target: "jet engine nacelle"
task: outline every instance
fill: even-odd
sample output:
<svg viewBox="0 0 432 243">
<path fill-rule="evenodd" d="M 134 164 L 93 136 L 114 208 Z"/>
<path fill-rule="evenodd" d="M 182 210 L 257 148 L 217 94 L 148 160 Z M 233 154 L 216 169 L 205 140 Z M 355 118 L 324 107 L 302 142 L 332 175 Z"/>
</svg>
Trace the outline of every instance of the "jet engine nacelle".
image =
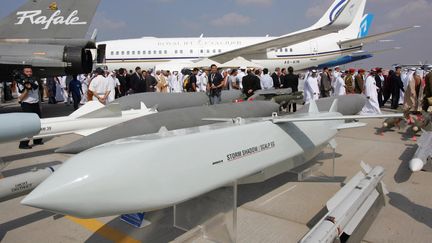
<svg viewBox="0 0 432 243">
<path fill-rule="evenodd" d="M 66 63 L 65 72 L 65 73 L 69 75 L 78 74 L 90 73 L 92 71 L 93 63 L 93 59 L 92 54 L 90 50 L 79 47 L 73 47 L 65 46 L 64 51 L 63 57 L 63 61 Z"/>
</svg>

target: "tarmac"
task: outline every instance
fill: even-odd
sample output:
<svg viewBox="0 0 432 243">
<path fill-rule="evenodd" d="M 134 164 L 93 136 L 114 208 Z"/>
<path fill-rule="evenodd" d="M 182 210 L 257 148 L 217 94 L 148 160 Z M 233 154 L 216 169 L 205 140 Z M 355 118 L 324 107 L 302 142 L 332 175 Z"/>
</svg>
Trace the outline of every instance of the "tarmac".
<svg viewBox="0 0 432 243">
<path fill-rule="evenodd" d="M 337 142 L 335 176 L 333 176 L 333 154 L 330 148 L 326 149 L 309 164 L 310 168 L 300 175 L 306 175 L 305 180 L 299 180 L 299 170 L 295 172 L 288 172 L 262 183 L 238 186 L 238 209 L 237 242 L 298 242 L 325 213 L 325 203 L 352 177 L 361 170 L 360 161 L 364 161 L 372 166 L 379 165 L 386 168 L 384 182 L 389 192 L 387 205 L 381 210 L 361 242 L 432 242 L 432 207 L 431 192 L 432 172 L 411 173 L 407 164 L 416 151 L 415 143 L 405 129 L 393 129 L 382 134 L 378 132 L 383 120 L 367 120 L 368 127 L 341 131 L 336 138 Z M 190 230 L 186 232 L 173 226 L 174 210 L 170 208 L 146 214 L 146 218 L 152 224 L 142 229 L 133 228 L 116 217 L 111 217 L 85 220 L 59 215 L 20 205 L 22 197 L 0 203 L 0 241 L 8 243 L 47 242 L 208 242 L 216 238 L 221 242 L 228 242 L 230 229 L 232 225 L 230 209 L 233 201 L 231 188 L 227 187 L 212 192 L 178 206 L 175 214 L 177 225 Z M 44 145 L 35 147 L 31 150 L 18 150 L 18 141 L 0 145 L 0 156 L 6 165 L 1 174 L 6 177 L 26 172 L 34 168 L 42 168 L 64 162 L 70 156 L 53 153 L 55 149 L 78 139 L 79 135 L 67 135 L 44 141 Z M 72 112 L 72 107 L 61 104 L 53 105 L 43 104 L 44 117 L 62 116 Z M 19 111 L 19 107 L 14 103 L 0 104 L 0 113 L 15 111 Z M 193 221 L 199 221 L 206 227 L 194 227 Z M 208 219 L 207 223 L 201 222 Z"/>
</svg>

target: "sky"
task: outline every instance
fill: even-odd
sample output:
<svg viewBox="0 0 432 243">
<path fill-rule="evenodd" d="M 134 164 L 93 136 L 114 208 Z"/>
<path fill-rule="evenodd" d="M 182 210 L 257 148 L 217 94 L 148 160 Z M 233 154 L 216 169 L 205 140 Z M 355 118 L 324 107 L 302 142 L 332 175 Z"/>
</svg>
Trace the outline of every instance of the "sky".
<svg viewBox="0 0 432 243">
<path fill-rule="evenodd" d="M 330 6 L 334 0 L 188 0 L 102 0 L 92 24 L 91 29 L 98 28 L 98 41 L 117 39 L 133 38 L 146 36 L 163 37 L 197 37 L 203 34 L 210 37 L 237 36 L 278 36 L 308 27 L 318 20 Z M 419 25 L 423 27 L 388 38 L 394 42 L 378 43 L 367 45 L 365 50 L 381 50 L 396 47 L 402 47 L 398 50 L 379 54 L 372 58 L 348 65 L 352 67 L 383 67 L 388 68 L 394 63 L 408 64 L 406 63 L 432 62 L 432 0 L 368 0 L 366 9 L 366 13 L 373 13 L 375 17 L 370 34 L 374 34 L 408 26 Z M 3 5 L 0 11 L 0 18 L 5 16 L 25 2 L 25 0 L 3 0 Z"/>
</svg>

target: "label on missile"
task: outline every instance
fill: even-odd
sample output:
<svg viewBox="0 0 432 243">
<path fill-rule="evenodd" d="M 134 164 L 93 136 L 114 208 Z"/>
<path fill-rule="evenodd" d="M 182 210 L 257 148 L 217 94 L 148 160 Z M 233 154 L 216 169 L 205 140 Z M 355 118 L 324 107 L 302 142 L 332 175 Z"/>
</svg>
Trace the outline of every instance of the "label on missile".
<svg viewBox="0 0 432 243">
<path fill-rule="evenodd" d="M 275 143 L 276 142 L 272 141 L 271 142 L 248 148 L 228 154 L 226 157 L 228 162 L 236 160 L 262 152 L 273 148 L 275 147 Z"/>
<path fill-rule="evenodd" d="M 33 184 L 32 183 L 28 183 L 27 181 L 17 184 L 15 184 L 14 188 L 11 189 L 11 192 L 14 193 L 25 191 L 29 190 L 33 188 Z"/>
</svg>

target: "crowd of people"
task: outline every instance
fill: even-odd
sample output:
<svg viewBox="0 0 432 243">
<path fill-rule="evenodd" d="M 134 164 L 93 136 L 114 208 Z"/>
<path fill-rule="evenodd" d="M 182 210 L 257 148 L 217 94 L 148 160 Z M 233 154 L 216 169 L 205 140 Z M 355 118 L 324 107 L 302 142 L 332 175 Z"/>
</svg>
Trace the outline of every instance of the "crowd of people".
<svg viewBox="0 0 432 243">
<path fill-rule="evenodd" d="M 333 70 L 325 67 L 319 74 L 316 69 L 306 74 L 304 87 L 305 103 L 309 103 L 310 101 L 331 96 L 337 96 L 355 94 L 363 94 L 367 99 L 366 106 L 362 109 L 362 114 L 381 114 L 381 108 L 389 101 L 391 101 L 390 108 L 396 110 L 401 106 L 405 114 L 422 112 L 422 110 L 427 112 L 432 103 L 432 71 L 419 68 L 404 69 L 400 66 L 396 66 L 394 70 L 384 70 L 381 68 L 373 68 L 368 72 L 363 69 L 356 70 L 350 69 L 343 71 L 338 67 Z"/>
</svg>

